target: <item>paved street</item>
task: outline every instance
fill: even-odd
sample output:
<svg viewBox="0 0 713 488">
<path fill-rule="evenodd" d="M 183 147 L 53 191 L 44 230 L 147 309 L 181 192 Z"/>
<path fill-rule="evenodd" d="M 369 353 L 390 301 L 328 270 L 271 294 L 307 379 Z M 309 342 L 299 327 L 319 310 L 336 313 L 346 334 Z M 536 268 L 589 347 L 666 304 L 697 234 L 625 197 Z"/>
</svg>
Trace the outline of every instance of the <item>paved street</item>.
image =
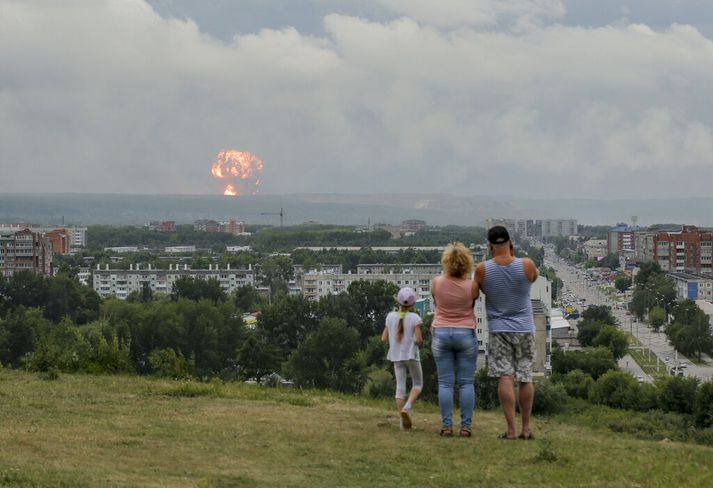
<svg viewBox="0 0 713 488">
<path fill-rule="evenodd" d="M 713 378 L 713 361 L 709 358 L 705 358 L 707 364 L 701 365 L 696 365 L 681 355 L 677 355 L 663 332 L 655 333 L 644 323 L 638 322 L 635 317 L 628 315 L 624 309 L 617 309 L 612 301 L 596 289 L 599 285 L 586 279 L 584 272 L 566 263 L 548 249 L 546 249 L 545 260 L 546 265 L 554 268 L 558 276 L 564 283 L 565 290 L 573 293 L 575 300 L 583 300 L 582 304 L 577 308 L 581 309 L 589 305 L 607 305 L 612 307 L 612 312 L 623 329 L 629 332 L 638 339 L 641 345 L 655 353 L 661 363 L 666 365 L 667 370 L 678 364 L 684 366 L 684 375 L 698 378 L 704 381 Z M 620 360 L 620 366 L 625 365 L 621 369 L 630 370 L 635 376 L 642 375 L 640 368 L 626 365 L 627 357 L 629 361 L 633 363 L 632 357 L 628 356 Z M 650 380 L 649 376 L 643 375 L 645 379 Z M 635 372 L 636 368 L 640 372 Z"/>
</svg>

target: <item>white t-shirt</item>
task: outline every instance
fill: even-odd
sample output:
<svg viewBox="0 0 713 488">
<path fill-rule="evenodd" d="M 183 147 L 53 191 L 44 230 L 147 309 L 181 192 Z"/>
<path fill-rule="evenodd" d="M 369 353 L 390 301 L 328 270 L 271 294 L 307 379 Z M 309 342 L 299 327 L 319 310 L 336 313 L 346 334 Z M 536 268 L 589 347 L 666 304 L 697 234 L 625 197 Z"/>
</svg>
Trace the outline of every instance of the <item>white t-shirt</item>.
<svg viewBox="0 0 713 488">
<path fill-rule="evenodd" d="M 387 355 L 387 359 L 393 362 L 398 361 L 402 361 L 415 359 L 420 360 L 419 349 L 415 342 L 415 329 L 422 324 L 422 319 L 418 314 L 411 312 L 407 312 L 403 320 L 404 328 L 403 335 L 400 342 L 397 341 L 397 337 L 400 314 L 396 311 L 391 311 L 386 318 L 386 326 L 388 330 L 389 344 L 389 350 Z"/>
</svg>

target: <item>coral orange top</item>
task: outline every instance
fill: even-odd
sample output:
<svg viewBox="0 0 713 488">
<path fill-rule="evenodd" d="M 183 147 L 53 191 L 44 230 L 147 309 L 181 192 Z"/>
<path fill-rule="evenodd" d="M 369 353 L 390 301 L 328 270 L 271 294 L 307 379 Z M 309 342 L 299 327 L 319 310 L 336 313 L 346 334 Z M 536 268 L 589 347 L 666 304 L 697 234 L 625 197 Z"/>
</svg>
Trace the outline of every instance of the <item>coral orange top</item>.
<svg viewBox="0 0 713 488">
<path fill-rule="evenodd" d="M 445 276 L 439 276 L 434 279 L 435 289 L 434 297 L 436 308 L 435 315 L 431 326 L 435 328 L 443 327 L 466 328 L 474 329 L 476 324 L 474 309 L 474 301 L 472 297 L 473 279 L 461 279 Z"/>
</svg>

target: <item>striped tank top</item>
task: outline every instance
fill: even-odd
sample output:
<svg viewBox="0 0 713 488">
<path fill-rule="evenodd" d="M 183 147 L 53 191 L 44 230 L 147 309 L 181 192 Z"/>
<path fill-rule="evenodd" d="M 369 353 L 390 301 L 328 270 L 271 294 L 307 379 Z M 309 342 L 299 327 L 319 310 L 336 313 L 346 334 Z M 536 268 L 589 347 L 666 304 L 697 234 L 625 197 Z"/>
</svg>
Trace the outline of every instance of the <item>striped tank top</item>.
<svg viewBox="0 0 713 488">
<path fill-rule="evenodd" d="M 530 299 L 530 292 L 531 284 L 525 274 L 521 258 L 517 258 L 508 265 L 499 265 L 491 259 L 485 262 L 485 281 L 481 289 L 485 295 L 486 312 L 489 332 L 505 332 L 528 333 L 534 332 L 534 323 L 532 305 Z"/>
</svg>

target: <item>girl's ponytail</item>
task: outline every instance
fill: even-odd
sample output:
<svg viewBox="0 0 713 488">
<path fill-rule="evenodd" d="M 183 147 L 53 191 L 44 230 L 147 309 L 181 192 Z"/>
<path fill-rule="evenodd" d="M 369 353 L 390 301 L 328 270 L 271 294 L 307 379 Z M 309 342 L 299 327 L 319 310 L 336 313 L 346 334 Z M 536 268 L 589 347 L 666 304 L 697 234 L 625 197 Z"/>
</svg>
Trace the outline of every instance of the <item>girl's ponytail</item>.
<svg viewBox="0 0 713 488">
<path fill-rule="evenodd" d="M 405 310 L 401 309 L 399 313 L 399 320 L 397 332 L 396 337 L 396 341 L 400 343 L 404 333 L 404 318 L 406 314 Z"/>
</svg>

